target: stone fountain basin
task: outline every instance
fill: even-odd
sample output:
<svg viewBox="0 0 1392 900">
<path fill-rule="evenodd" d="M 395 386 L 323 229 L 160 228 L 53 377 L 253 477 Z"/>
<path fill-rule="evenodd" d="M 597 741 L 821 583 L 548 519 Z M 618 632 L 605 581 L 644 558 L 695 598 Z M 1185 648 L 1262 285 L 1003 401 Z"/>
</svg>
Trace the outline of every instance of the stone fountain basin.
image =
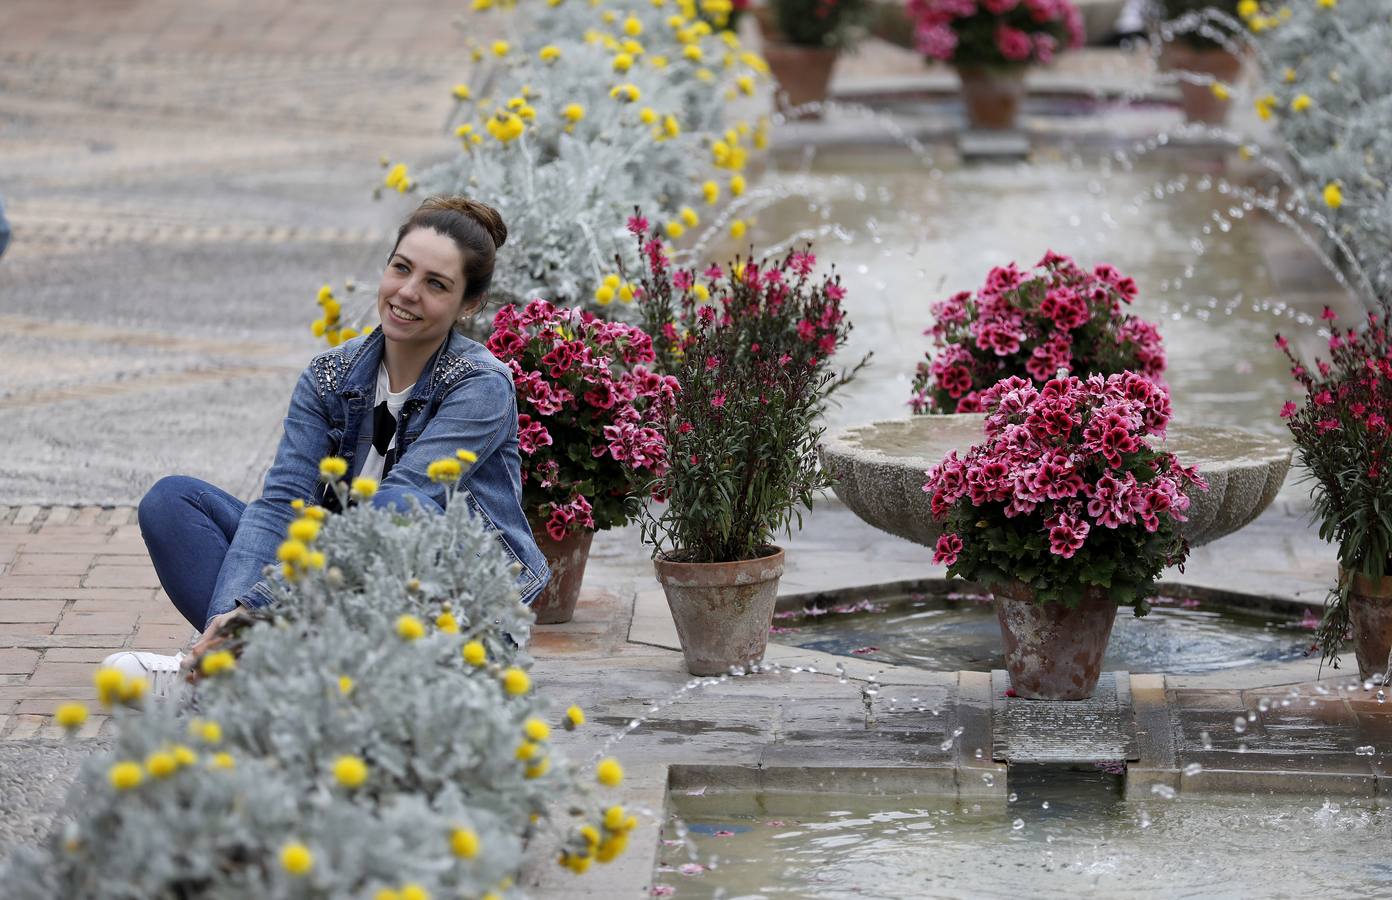
<svg viewBox="0 0 1392 900">
<path fill-rule="evenodd" d="M 881 530 L 925 546 L 933 546 L 942 529 L 931 515 L 929 497 L 922 489 L 926 470 L 954 449 L 961 454 L 983 439 L 984 416 L 979 414 L 924 415 L 845 428 L 825 438 L 820 449 L 824 465 L 837 480 L 833 492 L 860 518 Z M 1209 492 L 1190 490 L 1192 504 L 1181 530 L 1192 546 L 1199 546 L 1236 531 L 1254 520 L 1275 499 L 1289 468 L 1293 450 L 1283 439 L 1240 428 L 1172 423 L 1160 448 L 1173 452 L 1186 465 L 1196 466 L 1209 485 Z"/>
</svg>

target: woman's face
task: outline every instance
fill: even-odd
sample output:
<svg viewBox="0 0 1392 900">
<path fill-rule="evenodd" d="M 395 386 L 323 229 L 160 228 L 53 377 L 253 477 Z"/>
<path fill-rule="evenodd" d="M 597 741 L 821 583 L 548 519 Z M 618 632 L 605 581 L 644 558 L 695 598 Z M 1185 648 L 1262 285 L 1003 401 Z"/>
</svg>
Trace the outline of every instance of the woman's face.
<svg viewBox="0 0 1392 900">
<path fill-rule="evenodd" d="M 433 229 L 417 228 L 404 236 L 389 261 L 380 283 L 378 297 L 378 311 L 384 336 L 389 340 L 413 344 L 428 344 L 432 347 L 443 340 L 462 313 L 464 289 L 463 260 L 460 249 L 451 238 Z"/>
</svg>

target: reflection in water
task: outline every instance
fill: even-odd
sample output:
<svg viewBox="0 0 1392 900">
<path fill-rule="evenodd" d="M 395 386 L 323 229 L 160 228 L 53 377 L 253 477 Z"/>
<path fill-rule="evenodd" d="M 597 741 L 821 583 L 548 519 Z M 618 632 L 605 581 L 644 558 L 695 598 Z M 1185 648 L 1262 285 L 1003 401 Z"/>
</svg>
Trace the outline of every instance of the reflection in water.
<svg viewBox="0 0 1392 900">
<path fill-rule="evenodd" d="M 916 595 L 887 600 L 813 609 L 812 614 L 778 613 L 770 640 L 803 648 L 938 671 L 1003 669 L 1004 665 L 998 624 L 988 596 L 950 594 L 943 596 Z M 1137 620 L 1127 607 L 1119 610 L 1103 664 L 1104 671 L 1157 672 L 1195 674 L 1302 657 L 1309 646 L 1312 620 L 1297 620 L 1273 614 L 1261 615 L 1186 598 L 1158 597 L 1150 615 Z"/>
<path fill-rule="evenodd" d="M 673 806 L 692 844 L 675 839 L 677 822 L 667 827 L 655 881 L 662 895 L 684 898 L 851 898 L 966 897 L 1249 898 L 1392 894 L 1392 869 L 1374 849 L 1392 839 L 1392 810 L 1363 803 L 1308 798 L 1170 797 L 1158 793 L 1139 803 L 1120 800 L 1119 777 L 1098 769 L 1068 772 L 1044 767 L 1011 771 L 1011 801 L 971 803 L 920 798 L 898 803 L 843 795 L 741 794 L 673 795 Z"/>
</svg>

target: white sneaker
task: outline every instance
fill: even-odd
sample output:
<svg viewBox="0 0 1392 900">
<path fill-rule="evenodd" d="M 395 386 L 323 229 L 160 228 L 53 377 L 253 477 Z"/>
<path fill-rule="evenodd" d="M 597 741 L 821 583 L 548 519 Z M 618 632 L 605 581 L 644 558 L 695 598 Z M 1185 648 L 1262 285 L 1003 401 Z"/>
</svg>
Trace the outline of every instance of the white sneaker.
<svg viewBox="0 0 1392 900">
<path fill-rule="evenodd" d="M 154 697 L 163 698 L 174 692 L 183 680 L 181 669 L 184 656 L 182 652 L 172 656 L 140 651 L 122 651 L 108 656 L 102 663 L 103 667 L 116 669 L 128 677 L 144 677 L 149 685 L 149 694 Z"/>
</svg>

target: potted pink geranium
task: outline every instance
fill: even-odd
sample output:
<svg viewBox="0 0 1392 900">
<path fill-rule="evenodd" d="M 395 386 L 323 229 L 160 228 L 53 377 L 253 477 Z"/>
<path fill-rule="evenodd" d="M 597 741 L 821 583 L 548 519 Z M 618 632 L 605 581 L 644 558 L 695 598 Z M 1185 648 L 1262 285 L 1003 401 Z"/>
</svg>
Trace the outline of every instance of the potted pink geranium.
<svg viewBox="0 0 1392 900">
<path fill-rule="evenodd" d="M 1004 129 L 1013 128 L 1024 91 L 1023 78 L 1029 64 L 1049 64 L 1060 50 L 1084 44 L 1083 17 L 1070 0 L 909 0 L 908 7 L 913 20 L 916 46 L 927 58 L 952 64 L 959 74 L 969 122 L 973 128 Z"/>
<path fill-rule="evenodd" d="M 1033 271 L 1022 272 L 1013 264 L 992 269 L 983 287 L 976 292 L 960 292 L 930 307 L 935 323 L 924 333 L 933 338 L 934 347 L 917 366 L 909 403 L 914 413 L 981 412 L 983 391 L 1005 377 L 1018 376 L 1042 385 L 1061 370 L 1081 376 L 1133 371 L 1158 384 L 1167 364 L 1159 332 L 1154 324 L 1123 311 L 1137 295 L 1137 283 L 1106 264 L 1087 271 L 1068 258 L 1049 251 Z"/>
<path fill-rule="evenodd" d="M 519 448 L 522 463 L 523 505 L 552 572 L 551 581 L 532 606 L 541 624 L 569 621 L 572 616 L 594 532 L 626 524 L 635 512 L 625 503 L 634 486 L 666 472 L 668 451 L 661 429 L 677 391 L 676 379 L 648 369 L 655 358 L 651 339 L 641 328 L 602 320 L 583 310 L 557 307 L 537 298 L 520 310 L 511 304 L 497 311 L 486 347 L 513 371 L 518 401 Z"/>
<path fill-rule="evenodd" d="M 1163 437 L 1171 411 L 1166 390 L 1130 371 L 1110 376 L 1057 377 L 1042 385 L 1010 376 L 982 393 L 985 439 L 960 458 L 955 452 L 928 471 L 924 491 L 929 493 L 934 517 L 946 523 L 933 560 L 948 565 L 948 573 L 991 586 L 1015 695 L 1033 699 L 1084 699 L 1094 690 L 1118 605 L 1132 605 L 1137 616 L 1148 613 L 1147 599 L 1163 567 L 1183 563 L 1189 547 L 1177 528 L 1190 504 L 1187 490 L 1207 488 L 1199 474 L 1148 443 L 1150 437 Z"/>
</svg>

